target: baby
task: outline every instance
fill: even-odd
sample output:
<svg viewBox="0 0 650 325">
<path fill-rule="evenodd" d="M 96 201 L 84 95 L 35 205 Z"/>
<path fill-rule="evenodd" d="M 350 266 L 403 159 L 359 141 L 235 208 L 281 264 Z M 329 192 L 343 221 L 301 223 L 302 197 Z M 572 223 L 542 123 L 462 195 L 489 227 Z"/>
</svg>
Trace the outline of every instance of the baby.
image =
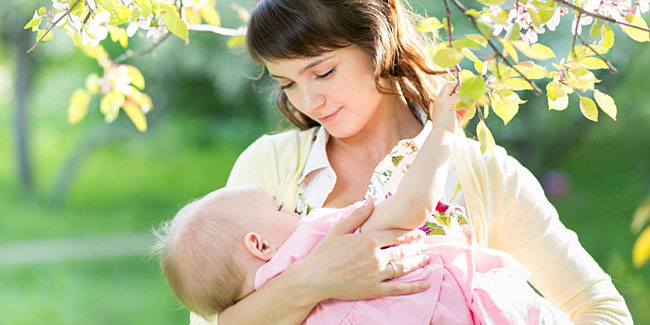
<svg viewBox="0 0 650 325">
<path fill-rule="evenodd" d="M 207 319 L 251 293 L 282 272 L 292 263 L 306 256 L 337 222 L 347 217 L 359 206 L 360 202 L 342 209 L 316 209 L 301 221 L 297 214 L 281 211 L 272 197 L 257 187 L 245 185 L 219 189 L 183 207 L 171 222 L 163 227 L 158 246 L 161 267 L 171 289 L 181 302 L 191 310 Z M 316 306 L 306 320 L 305 324 L 338 324 L 342 323 L 395 324 L 407 322 L 413 324 L 531 324 L 569 322 L 567 317 L 534 292 L 527 283 L 528 272 L 506 253 L 464 245 L 464 241 L 440 236 L 426 236 L 427 247 L 425 252 L 430 258 L 427 266 L 390 281 L 406 282 L 427 280 L 431 285 L 427 290 L 416 294 L 355 301 L 327 300 Z M 456 122 L 456 114 L 453 105 L 447 105 L 442 101 L 432 117 L 434 126 L 409 170 L 401 181 L 395 194 L 377 205 L 369 218 L 358 230 L 363 232 L 387 229 L 417 229 L 433 213 L 445 183 Z"/>
</svg>

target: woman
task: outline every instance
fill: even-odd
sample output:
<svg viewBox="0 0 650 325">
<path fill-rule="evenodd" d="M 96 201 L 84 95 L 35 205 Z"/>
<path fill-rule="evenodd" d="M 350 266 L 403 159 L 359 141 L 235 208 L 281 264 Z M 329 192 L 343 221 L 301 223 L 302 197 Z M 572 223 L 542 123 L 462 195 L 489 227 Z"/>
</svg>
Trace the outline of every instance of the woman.
<svg viewBox="0 0 650 325">
<path fill-rule="evenodd" d="M 370 187 L 388 196 L 396 186 L 389 180 L 400 172 L 395 169 L 417 153 L 414 140 L 425 135 L 426 116 L 421 113 L 430 107 L 442 83 L 428 64 L 423 44 L 414 30 L 412 15 L 399 0 L 261 0 L 251 14 L 247 38 L 248 49 L 253 59 L 264 64 L 280 85 L 277 102 L 284 116 L 301 130 L 262 137 L 241 154 L 232 171 L 227 185 L 256 184 L 274 196 L 283 210 L 298 211 L 304 215 L 313 207 L 343 207 L 363 198 Z M 508 252 L 532 272 L 531 283 L 555 305 L 567 313 L 575 323 L 632 323 L 631 317 L 623 299 L 613 286 L 610 279 L 580 245 L 575 234 L 563 226 L 534 176 L 501 149 L 493 155 L 483 155 L 474 141 L 460 140 L 453 150 L 446 200 L 464 208 L 468 220 L 457 218 L 440 231 L 453 232 L 462 221 L 469 222 L 476 244 Z M 360 210 L 330 231 L 328 235 L 308 257 L 295 263 L 283 273 L 218 315 L 218 322 L 222 324 L 299 324 L 318 302 L 328 299 L 366 299 L 381 296 L 407 294 L 427 289 L 424 283 L 395 284 L 382 281 L 409 272 L 424 264 L 425 258 L 405 245 L 383 249 L 379 248 L 412 241 L 417 235 L 396 230 L 373 233 L 352 234 L 371 212 Z M 200 324 L 207 321 L 194 316 L 191 324 Z"/>
</svg>

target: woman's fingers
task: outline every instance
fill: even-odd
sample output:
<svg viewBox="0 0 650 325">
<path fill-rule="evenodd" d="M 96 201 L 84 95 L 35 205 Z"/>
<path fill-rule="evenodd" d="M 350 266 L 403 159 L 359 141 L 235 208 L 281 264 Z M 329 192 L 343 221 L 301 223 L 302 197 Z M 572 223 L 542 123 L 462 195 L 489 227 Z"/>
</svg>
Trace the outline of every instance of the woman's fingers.
<svg viewBox="0 0 650 325">
<path fill-rule="evenodd" d="M 399 277 L 410 272 L 420 268 L 428 263 L 430 257 L 425 254 L 421 254 L 407 257 L 400 260 L 394 261 L 389 261 L 386 265 L 382 273 L 384 280 L 387 280 Z"/>
<path fill-rule="evenodd" d="M 358 228 L 370 217 L 374 208 L 374 200 L 370 199 L 367 199 L 362 206 L 358 208 L 349 216 L 339 223 L 332 227 L 329 233 L 336 234 L 345 234 L 354 232 Z"/>
<path fill-rule="evenodd" d="M 380 284 L 377 292 L 378 296 L 389 296 L 406 295 L 415 293 L 423 291 L 429 288 L 430 284 L 425 281 L 420 281 L 418 282 L 412 282 L 408 283 L 402 282 L 384 282 Z"/>
</svg>

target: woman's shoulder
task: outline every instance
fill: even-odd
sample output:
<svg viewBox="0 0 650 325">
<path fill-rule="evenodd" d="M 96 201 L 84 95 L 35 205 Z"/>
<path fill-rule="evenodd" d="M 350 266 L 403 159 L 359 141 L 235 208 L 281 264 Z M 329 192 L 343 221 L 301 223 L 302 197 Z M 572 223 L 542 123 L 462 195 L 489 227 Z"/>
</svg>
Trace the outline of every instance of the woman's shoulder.
<svg viewBox="0 0 650 325">
<path fill-rule="evenodd" d="M 482 152 L 480 143 L 476 140 L 464 137 L 459 137 L 455 140 L 454 147 L 455 154 L 454 159 L 460 161 L 454 165 L 473 170 L 472 174 L 496 180 L 495 178 L 510 178 L 513 176 L 521 177 L 523 173 L 526 175 L 531 173 L 517 159 L 508 154 L 507 150 L 499 145 L 495 146 L 494 152 Z"/>
<path fill-rule="evenodd" d="M 234 165 L 227 183 L 228 185 L 251 184 L 260 185 L 260 183 L 267 183 L 262 187 L 270 191 L 270 183 L 274 184 L 284 179 L 300 170 L 305 161 L 311 147 L 313 136 L 318 128 L 317 127 L 305 130 L 291 130 L 274 134 L 268 134 L 261 137 L 246 148 L 240 155 Z"/>
<path fill-rule="evenodd" d="M 269 153 L 272 151 L 293 151 L 298 149 L 304 145 L 310 143 L 319 127 L 314 127 L 306 130 L 289 130 L 281 132 L 263 135 L 246 148 L 244 152 L 252 152 L 260 154 L 263 153 Z"/>
</svg>

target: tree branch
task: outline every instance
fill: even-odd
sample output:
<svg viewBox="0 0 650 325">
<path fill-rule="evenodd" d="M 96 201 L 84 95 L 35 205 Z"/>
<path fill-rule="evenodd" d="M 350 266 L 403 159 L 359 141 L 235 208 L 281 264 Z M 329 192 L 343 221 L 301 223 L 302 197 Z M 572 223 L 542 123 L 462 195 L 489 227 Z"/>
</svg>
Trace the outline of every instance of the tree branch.
<svg viewBox="0 0 650 325">
<path fill-rule="evenodd" d="M 188 24 L 188 29 L 195 31 L 206 31 L 214 33 L 219 35 L 230 36 L 244 36 L 246 33 L 246 27 L 242 27 L 235 29 L 225 28 L 217 26 L 210 25 L 204 24 Z"/>
<path fill-rule="evenodd" d="M 80 0 L 76 0 L 76 2 L 62 15 L 53 23 L 41 37 L 41 38 L 37 40 L 36 44 L 35 44 L 25 53 L 29 53 L 39 44 L 40 44 L 47 34 L 49 34 L 54 27 L 66 16 L 70 14 L 70 12 L 82 1 Z"/>
<path fill-rule="evenodd" d="M 447 25 L 447 30 L 449 38 L 449 42 L 448 47 L 453 47 L 453 38 L 451 25 L 450 14 L 451 16 L 451 11 L 449 6 L 447 0 L 444 0 L 445 11 L 446 15 Z"/>
<path fill-rule="evenodd" d="M 533 81 L 528 78 L 513 65 L 493 43 L 490 39 L 492 37 L 485 37 L 488 44 L 493 51 L 501 58 L 505 61 L 508 66 L 509 66 L 515 71 L 524 79 L 530 84 L 533 89 L 533 92 L 537 95 L 541 95 L 542 91 Z M 456 0 L 450 0 L 471 22 L 476 29 L 480 32 L 480 30 L 473 16 L 465 14 L 466 10 L 463 5 Z M 497 65 L 498 68 L 498 62 Z"/>
<path fill-rule="evenodd" d="M 595 13 L 589 12 L 575 5 L 564 0 L 552 0 L 558 2 L 579 12 L 580 13 L 596 18 L 604 20 L 610 22 L 638 29 L 644 31 L 650 32 L 650 29 L 634 25 L 626 22 L 618 21 L 612 18 Z"/>
<path fill-rule="evenodd" d="M 607 64 L 608 68 L 609 71 L 613 74 L 617 73 L 618 71 L 616 67 L 611 64 L 611 62 L 603 57 L 594 49 L 587 43 L 582 39 L 580 35 L 577 35 L 578 39 L 582 42 L 582 44 L 588 48 L 597 56 Z"/>
<path fill-rule="evenodd" d="M 155 43 L 149 48 L 139 52 L 134 52 L 130 50 L 128 50 L 114 61 L 114 63 L 118 64 L 123 62 L 128 59 L 134 58 L 145 55 L 152 52 L 172 35 L 172 33 L 168 32 L 159 40 Z"/>
<path fill-rule="evenodd" d="M 575 47 L 576 39 L 579 33 L 578 34 L 578 30 L 580 27 L 580 20 L 582 16 L 582 13 L 578 13 L 578 15 L 576 19 L 576 25 L 574 31 L 574 35 L 572 43 L 572 47 L 571 52 L 572 50 L 573 55 L 577 57 L 576 53 L 575 52 Z"/>
</svg>

